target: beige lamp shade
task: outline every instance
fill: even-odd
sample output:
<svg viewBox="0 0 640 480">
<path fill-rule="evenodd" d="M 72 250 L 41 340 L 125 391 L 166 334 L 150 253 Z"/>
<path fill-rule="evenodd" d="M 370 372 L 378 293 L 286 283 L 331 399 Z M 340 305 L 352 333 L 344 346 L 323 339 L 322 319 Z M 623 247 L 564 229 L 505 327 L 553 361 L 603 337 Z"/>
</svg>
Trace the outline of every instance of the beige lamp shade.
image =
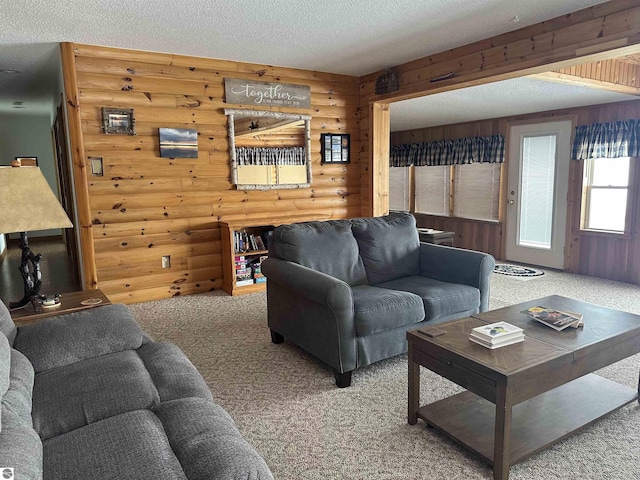
<svg viewBox="0 0 640 480">
<path fill-rule="evenodd" d="M 72 224 L 51 188 L 38 167 L 0 167 L 0 233 L 32 232 L 41 230 L 73 227 Z"/>
</svg>

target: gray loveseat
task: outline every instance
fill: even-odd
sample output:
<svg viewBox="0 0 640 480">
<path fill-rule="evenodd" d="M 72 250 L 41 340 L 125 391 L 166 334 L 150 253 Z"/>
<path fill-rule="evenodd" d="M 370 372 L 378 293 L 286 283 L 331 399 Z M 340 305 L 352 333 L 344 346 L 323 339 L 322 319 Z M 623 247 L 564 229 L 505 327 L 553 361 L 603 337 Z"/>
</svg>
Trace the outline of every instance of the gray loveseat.
<svg viewBox="0 0 640 480">
<path fill-rule="evenodd" d="M 488 310 L 490 278 L 496 261 L 491 255 L 463 249 L 420 243 L 414 217 L 409 214 L 394 214 L 382 217 L 306 222 L 275 227 L 270 239 L 269 256 L 263 263 L 263 272 L 267 278 L 268 323 L 274 344 L 287 338 L 333 368 L 337 386 L 349 386 L 353 369 L 407 352 L 406 331 Z"/>
<path fill-rule="evenodd" d="M 125 305 L 107 305 L 80 312 L 57 316 L 16 328 L 5 306 L 0 301 L 0 467 L 13 468 L 16 480 L 137 480 L 273 479 L 271 472 L 261 457 L 241 436 L 230 416 L 216 403 L 202 377 L 183 353 L 173 344 L 153 342 L 140 328 Z"/>
</svg>

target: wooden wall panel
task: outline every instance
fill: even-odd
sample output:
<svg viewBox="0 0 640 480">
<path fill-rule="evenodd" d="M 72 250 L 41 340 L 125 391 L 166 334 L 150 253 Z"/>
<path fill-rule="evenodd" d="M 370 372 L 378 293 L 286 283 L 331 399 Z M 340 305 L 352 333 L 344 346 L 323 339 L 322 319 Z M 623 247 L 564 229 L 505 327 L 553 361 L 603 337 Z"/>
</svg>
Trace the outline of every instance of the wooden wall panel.
<svg viewBox="0 0 640 480">
<path fill-rule="evenodd" d="M 640 85 L 640 65 L 629 63 L 620 59 L 606 59 L 558 69 L 555 73 L 576 76 L 586 79 L 598 82 L 603 82 L 622 86 L 637 87 Z M 631 88 L 628 93 L 635 92 Z M 622 89 L 619 91 L 626 91 Z"/>
<path fill-rule="evenodd" d="M 391 67 L 398 77 L 399 90 L 383 94 L 375 94 L 375 83 L 383 71 L 373 72 L 361 78 L 360 125 L 363 148 L 360 156 L 363 179 L 367 180 L 361 192 L 362 210 L 369 213 L 382 210 L 385 205 L 375 205 L 388 197 L 384 192 L 372 192 L 371 189 L 381 184 L 375 176 L 377 172 L 371 166 L 379 162 L 376 151 L 369 151 L 370 138 L 380 134 L 376 130 L 377 119 L 370 117 L 372 103 L 388 104 L 394 102 L 466 87 L 538 73 L 637 52 L 640 45 L 640 6 L 637 0 L 614 0 L 533 25 L 409 62 Z"/>
<path fill-rule="evenodd" d="M 580 230 L 580 219 L 583 161 L 570 161 L 568 204 L 568 232 L 565 257 L 565 270 L 575 273 L 632 283 L 640 285 L 640 197 L 640 163 L 635 170 L 635 188 L 629 200 L 634 207 L 632 214 L 632 232 L 628 235 L 610 234 Z M 470 136 L 500 134 L 507 137 L 509 125 L 513 123 L 552 121 L 559 117 L 570 117 L 575 119 L 576 125 L 586 125 L 598 122 L 610 122 L 631 119 L 640 119 L 640 100 L 626 102 L 560 110 L 422 129 L 391 133 L 391 145 L 453 139 Z M 420 214 L 416 215 L 419 226 L 455 232 L 455 246 L 492 253 L 497 259 L 504 259 L 504 223 L 485 222 Z M 509 162 L 508 150 L 506 153 L 502 179 L 506 179 Z M 503 198 L 506 188 L 506 180 L 502 180 Z M 502 202 L 502 220 L 504 217 L 504 202 Z"/>
<path fill-rule="evenodd" d="M 253 224 L 274 224 L 317 219 L 336 219 L 361 215 L 361 186 L 359 106 L 359 78 L 340 75 L 202 58 L 83 45 L 64 44 L 68 50 L 73 48 L 65 76 L 74 81 L 77 94 L 78 150 L 78 161 L 85 170 L 89 157 L 103 157 L 104 177 L 76 178 L 88 192 L 85 204 L 91 241 L 84 243 L 83 259 L 96 271 L 92 286 L 99 287 L 113 301 L 130 303 L 222 288 L 222 263 L 219 221 Z M 303 84 L 311 87 L 311 109 L 267 108 L 273 111 L 311 114 L 313 183 L 309 189 L 258 191 L 237 191 L 231 183 L 225 108 L 253 108 L 224 102 L 224 77 Z M 170 159 L 159 157 L 159 127 L 193 128 L 198 131 L 198 159 Z M 351 163 L 347 165 L 320 165 L 320 133 L 351 133 Z M 102 107 L 134 108 L 137 135 L 106 135 L 102 133 Z M 162 255 L 171 255 L 171 269 L 161 269 Z"/>
</svg>

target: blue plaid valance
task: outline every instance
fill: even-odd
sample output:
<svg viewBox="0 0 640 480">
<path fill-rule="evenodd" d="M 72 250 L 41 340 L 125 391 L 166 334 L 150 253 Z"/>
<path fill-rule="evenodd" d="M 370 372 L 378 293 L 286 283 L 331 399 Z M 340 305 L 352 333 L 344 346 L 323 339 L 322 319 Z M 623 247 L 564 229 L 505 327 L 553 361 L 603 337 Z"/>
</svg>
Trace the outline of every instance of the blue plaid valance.
<svg viewBox="0 0 640 480">
<path fill-rule="evenodd" d="M 401 167 L 413 165 L 418 166 L 430 166 L 481 163 L 504 163 L 505 138 L 499 134 L 487 137 L 470 137 L 453 140 L 447 140 L 409 144 L 390 147 L 390 166 Z"/>
<path fill-rule="evenodd" d="M 576 127 L 576 133 L 572 151 L 572 159 L 635 157 L 640 157 L 640 119 L 607 123 L 598 123 Z"/>
<path fill-rule="evenodd" d="M 236 147 L 235 152 L 238 165 L 306 165 L 306 152 L 304 147 Z"/>
</svg>

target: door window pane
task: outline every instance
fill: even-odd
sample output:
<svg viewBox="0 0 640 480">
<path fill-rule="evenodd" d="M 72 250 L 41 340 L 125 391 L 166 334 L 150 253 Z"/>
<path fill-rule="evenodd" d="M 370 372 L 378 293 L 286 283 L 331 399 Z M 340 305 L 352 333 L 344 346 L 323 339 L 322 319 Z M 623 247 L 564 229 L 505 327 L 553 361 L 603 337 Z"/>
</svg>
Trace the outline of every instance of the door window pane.
<svg viewBox="0 0 640 480">
<path fill-rule="evenodd" d="M 557 135 L 527 136 L 523 137 L 522 154 L 522 172 L 521 177 L 518 244 L 524 246 L 550 249 L 552 233 L 556 150 Z"/>
</svg>

